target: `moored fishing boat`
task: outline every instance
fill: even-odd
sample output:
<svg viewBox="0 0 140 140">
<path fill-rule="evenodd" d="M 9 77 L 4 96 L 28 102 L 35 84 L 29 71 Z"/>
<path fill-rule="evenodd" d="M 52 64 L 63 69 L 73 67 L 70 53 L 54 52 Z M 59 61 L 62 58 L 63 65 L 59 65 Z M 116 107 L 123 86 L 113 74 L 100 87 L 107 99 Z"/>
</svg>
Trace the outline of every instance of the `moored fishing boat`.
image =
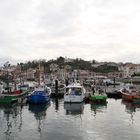
<svg viewBox="0 0 140 140">
<path fill-rule="evenodd" d="M 40 103 L 45 103 L 50 101 L 51 92 L 51 88 L 46 85 L 45 84 L 43 76 L 44 78 L 44 74 L 41 75 L 40 66 L 40 62 L 39 64 L 39 70 L 38 75 L 39 73 L 38 78 L 38 84 L 36 84 L 34 89 L 32 93 L 29 95 L 27 101 L 28 99 L 28 102 L 37 104 Z"/>
<path fill-rule="evenodd" d="M 140 103 L 140 91 L 137 90 L 136 85 L 132 84 L 127 84 L 125 87 L 120 90 L 120 91 L 122 94 L 122 99 L 125 100 L 130 101 L 134 103 Z"/>
<path fill-rule="evenodd" d="M 107 96 L 105 92 L 101 89 L 96 87 L 94 90 L 92 88 L 93 92 L 91 93 L 90 94 L 90 100 L 97 103 L 106 102 L 107 98 Z"/>
<path fill-rule="evenodd" d="M 28 102 L 35 103 L 40 103 L 49 102 L 50 100 L 51 93 L 51 89 L 44 84 L 45 85 L 39 85 L 36 87 L 35 88 L 33 92 L 32 92 L 30 96 L 28 96 Z"/>
<path fill-rule="evenodd" d="M 16 87 L 18 88 L 12 92 L 4 92 L 0 94 L 0 101 L 1 105 L 3 103 L 10 103 L 18 101 L 19 98 L 22 98 L 25 97 L 23 98 L 27 97 L 28 93 L 29 93 L 28 86 L 29 85 L 24 85 L 24 90 L 23 87 L 22 89 L 23 85 L 20 85 L 20 87 Z"/>
<path fill-rule="evenodd" d="M 53 97 L 63 97 L 65 92 L 66 85 L 64 84 L 58 83 L 57 92 L 56 89 L 56 85 L 53 84 L 51 87 L 51 92 L 52 90 L 51 95 Z"/>
<path fill-rule="evenodd" d="M 84 87 L 79 84 L 81 83 L 73 83 L 70 85 L 66 86 L 66 93 L 64 95 L 64 102 L 69 102 L 73 103 L 74 101 L 74 103 L 79 102 L 83 102 L 85 98 L 85 93 L 86 91 Z"/>
</svg>

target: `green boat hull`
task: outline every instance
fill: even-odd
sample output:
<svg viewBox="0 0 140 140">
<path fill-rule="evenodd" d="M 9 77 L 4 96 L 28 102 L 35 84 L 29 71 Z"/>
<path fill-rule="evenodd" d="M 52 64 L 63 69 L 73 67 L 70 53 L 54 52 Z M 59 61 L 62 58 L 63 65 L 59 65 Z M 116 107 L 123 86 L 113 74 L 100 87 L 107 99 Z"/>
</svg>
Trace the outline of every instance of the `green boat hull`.
<svg viewBox="0 0 140 140">
<path fill-rule="evenodd" d="M 89 98 L 93 101 L 96 102 L 106 102 L 107 98 L 107 96 L 105 95 L 93 95 Z"/>
<path fill-rule="evenodd" d="M 10 103 L 18 101 L 19 98 L 26 97 L 27 96 L 29 92 L 27 91 L 25 91 L 19 94 L 6 94 L 0 97 L 0 104 L 6 103 Z"/>
</svg>

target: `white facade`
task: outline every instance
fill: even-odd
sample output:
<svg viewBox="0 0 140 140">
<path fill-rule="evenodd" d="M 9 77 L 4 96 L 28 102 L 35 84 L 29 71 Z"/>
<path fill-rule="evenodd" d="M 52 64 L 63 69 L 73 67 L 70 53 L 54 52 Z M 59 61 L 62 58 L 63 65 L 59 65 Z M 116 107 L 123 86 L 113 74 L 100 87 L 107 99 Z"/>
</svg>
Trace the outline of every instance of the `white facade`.
<svg viewBox="0 0 140 140">
<path fill-rule="evenodd" d="M 35 74 L 36 70 L 29 69 L 26 74 L 26 78 L 29 79 L 34 79 L 35 78 Z"/>
<path fill-rule="evenodd" d="M 59 69 L 57 73 L 57 75 L 58 79 L 63 80 L 70 78 L 70 72 L 69 72 L 64 69 Z"/>
<path fill-rule="evenodd" d="M 50 71 L 54 72 L 58 70 L 59 68 L 60 67 L 56 64 L 52 63 L 50 66 Z"/>
<path fill-rule="evenodd" d="M 129 77 L 130 77 L 135 73 L 136 73 L 140 72 L 140 67 L 137 67 L 137 64 L 136 66 L 132 65 L 134 66 L 130 65 L 125 65 L 127 66 L 124 66 L 122 70 L 123 72 L 123 76 L 124 78 Z"/>
<path fill-rule="evenodd" d="M 140 65 L 137 65 L 136 68 L 135 72 L 138 73 L 140 73 Z"/>
</svg>

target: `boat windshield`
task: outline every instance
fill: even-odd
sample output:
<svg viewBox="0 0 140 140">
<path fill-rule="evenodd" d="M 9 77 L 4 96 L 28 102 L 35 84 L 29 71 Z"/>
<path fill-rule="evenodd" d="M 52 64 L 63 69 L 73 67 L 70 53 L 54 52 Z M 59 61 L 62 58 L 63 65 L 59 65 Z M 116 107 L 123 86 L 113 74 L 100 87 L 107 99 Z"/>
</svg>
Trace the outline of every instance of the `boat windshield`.
<svg viewBox="0 0 140 140">
<path fill-rule="evenodd" d="M 128 88 L 132 89 L 136 89 L 136 87 L 135 86 L 131 86 Z"/>
<path fill-rule="evenodd" d="M 69 94 L 76 95 L 81 95 L 81 91 L 82 93 L 81 88 L 72 88 L 69 90 Z"/>
<path fill-rule="evenodd" d="M 47 94 L 43 91 L 34 91 L 33 95 L 44 95 Z"/>
</svg>

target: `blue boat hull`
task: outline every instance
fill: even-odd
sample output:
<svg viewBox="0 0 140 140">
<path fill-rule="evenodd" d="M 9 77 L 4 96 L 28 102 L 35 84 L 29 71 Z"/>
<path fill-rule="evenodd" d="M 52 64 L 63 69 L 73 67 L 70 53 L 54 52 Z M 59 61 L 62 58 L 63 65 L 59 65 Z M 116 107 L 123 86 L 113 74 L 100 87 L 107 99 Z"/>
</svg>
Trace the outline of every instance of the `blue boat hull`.
<svg viewBox="0 0 140 140">
<path fill-rule="evenodd" d="M 50 100 L 50 96 L 40 95 L 32 95 L 28 97 L 28 102 L 35 103 L 40 103 L 49 102 Z"/>
</svg>

